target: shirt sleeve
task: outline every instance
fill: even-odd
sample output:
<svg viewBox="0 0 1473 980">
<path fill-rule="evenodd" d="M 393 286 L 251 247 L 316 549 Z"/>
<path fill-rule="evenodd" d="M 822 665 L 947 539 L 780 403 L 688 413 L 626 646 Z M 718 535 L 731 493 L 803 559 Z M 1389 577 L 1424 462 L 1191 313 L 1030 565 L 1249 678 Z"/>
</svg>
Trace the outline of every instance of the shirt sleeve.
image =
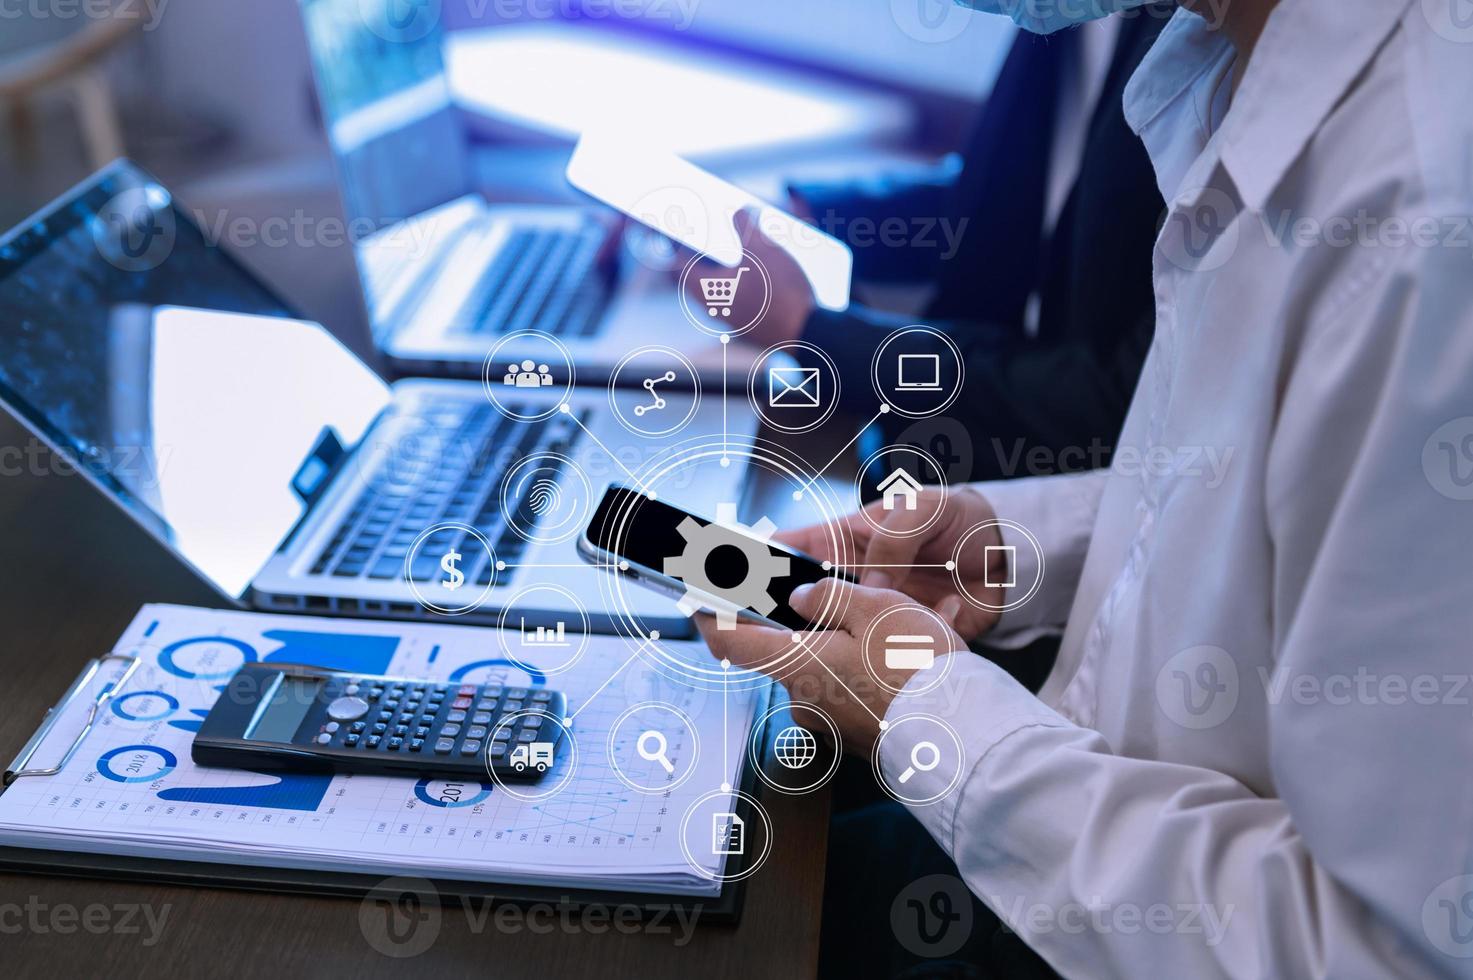
<svg viewBox="0 0 1473 980">
<path fill-rule="evenodd" d="M 936 716 L 956 729 L 964 749 L 960 766 L 917 775 L 907 790 L 940 793 L 954 774 L 958 783 L 941 802 L 912 810 L 954 859 L 972 890 L 1061 973 L 1072 976 L 1258 977 L 1453 976 L 1473 973 L 1472 789 L 1465 773 L 1473 748 L 1467 648 L 1473 625 L 1468 566 L 1473 550 L 1473 402 L 1473 290 L 1467 289 L 1467 254 L 1439 248 L 1424 256 L 1398 256 L 1370 288 L 1334 292 L 1306 333 L 1285 387 L 1265 473 L 1267 518 L 1275 556 L 1271 581 L 1243 585 L 1272 590 L 1274 671 L 1267 688 L 1270 764 L 1277 795 L 1259 795 L 1230 774 L 1156 758 L 1133 758 L 1034 699 L 999 669 L 979 658 L 957 653 L 914 676 L 886 715 L 890 725 L 911 712 Z M 913 748 L 900 737 L 880 741 L 881 768 L 892 781 Z M 924 692 L 942 669 L 947 679 Z"/>
</svg>

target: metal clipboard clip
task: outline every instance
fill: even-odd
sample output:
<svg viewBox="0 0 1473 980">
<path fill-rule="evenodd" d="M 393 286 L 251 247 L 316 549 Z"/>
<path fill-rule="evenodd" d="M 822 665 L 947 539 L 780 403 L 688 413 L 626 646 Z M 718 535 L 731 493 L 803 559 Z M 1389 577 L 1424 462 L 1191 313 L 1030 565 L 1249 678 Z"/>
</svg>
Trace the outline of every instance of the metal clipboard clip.
<svg viewBox="0 0 1473 980">
<path fill-rule="evenodd" d="M 92 729 L 101 710 L 123 690 L 144 660 L 135 654 L 110 653 L 91 660 L 58 703 L 49 709 L 40 726 L 4 773 L 2 786 L 8 786 L 19 778 L 33 776 L 52 776 L 62 771 L 76 753 Z M 113 683 L 105 687 L 96 697 L 90 707 L 85 723 L 61 760 L 53 768 L 35 769 L 25 768 L 70 704 L 88 687 L 107 662 L 127 662 L 128 666 Z"/>
</svg>

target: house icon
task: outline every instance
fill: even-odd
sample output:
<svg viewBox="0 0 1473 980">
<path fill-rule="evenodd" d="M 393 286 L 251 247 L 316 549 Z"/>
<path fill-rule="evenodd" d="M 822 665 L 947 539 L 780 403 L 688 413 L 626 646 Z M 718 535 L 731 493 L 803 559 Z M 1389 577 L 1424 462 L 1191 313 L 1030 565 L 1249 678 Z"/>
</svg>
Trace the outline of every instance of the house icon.
<svg viewBox="0 0 1473 980">
<path fill-rule="evenodd" d="M 903 499 L 904 509 L 912 511 L 917 508 L 917 497 L 922 485 L 904 469 L 896 468 L 879 485 L 878 489 L 882 496 L 882 508 L 886 511 L 892 511 L 896 509 L 898 499 Z"/>
</svg>

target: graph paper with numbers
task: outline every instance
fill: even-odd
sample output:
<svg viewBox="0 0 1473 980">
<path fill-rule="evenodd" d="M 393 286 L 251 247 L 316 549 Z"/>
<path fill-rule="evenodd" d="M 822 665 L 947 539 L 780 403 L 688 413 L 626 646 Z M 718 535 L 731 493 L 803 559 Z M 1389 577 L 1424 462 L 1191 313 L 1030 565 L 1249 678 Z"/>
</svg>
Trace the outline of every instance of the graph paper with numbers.
<svg viewBox="0 0 1473 980">
<path fill-rule="evenodd" d="M 738 785 L 753 716 L 753 694 L 695 689 L 662 676 L 622 637 L 592 637 L 574 666 L 549 675 L 553 653 L 538 649 L 510 651 L 495 631 L 456 626 L 367 622 L 150 605 L 142 608 L 113 650 L 138 656 L 143 662 L 107 704 L 70 762 L 55 776 L 19 778 L 0 795 L 0 845 L 360 872 L 409 873 L 486 880 L 715 895 L 726 856 L 682 844 L 682 819 L 692 807 L 731 808 L 731 796 L 701 799 L 723 786 Z M 247 662 L 305 663 L 345 672 L 557 689 L 568 694 L 574 752 L 561 751 L 546 779 L 555 786 L 570 767 L 566 785 L 542 800 L 521 800 L 494 783 L 355 775 L 280 773 L 196 767 L 189 756 L 193 736 L 229 678 Z M 93 682 L 95 690 L 67 704 L 29 765 L 40 768 L 56 765 L 80 731 L 96 692 L 122 672 L 108 664 Z M 637 751 L 641 734 L 660 730 L 673 771 Z M 692 724 L 667 711 L 639 709 L 650 702 L 676 707 Z M 517 789 L 535 795 L 541 782 Z M 636 711 L 637 725 L 619 720 Z"/>
</svg>

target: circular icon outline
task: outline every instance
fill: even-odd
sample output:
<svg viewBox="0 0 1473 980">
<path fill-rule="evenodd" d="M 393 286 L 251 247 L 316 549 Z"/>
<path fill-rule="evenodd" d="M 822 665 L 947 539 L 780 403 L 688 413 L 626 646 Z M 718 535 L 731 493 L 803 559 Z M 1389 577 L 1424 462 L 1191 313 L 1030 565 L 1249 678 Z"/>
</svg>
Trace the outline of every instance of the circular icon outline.
<svg viewBox="0 0 1473 980">
<path fill-rule="evenodd" d="M 841 392 L 841 381 L 836 364 L 828 354 L 812 344 L 797 340 L 777 343 L 764 350 L 754 361 L 748 377 L 748 394 L 752 407 L 761 420 L 774 429 L 787 434 L 800 434 L 812 431 L 828 422 L 838 408 Z M 762 408 L 763 400 L 757 395 L 757 377 L 768 360 L 777 353 L 797 348 L 816 355 L 823 363 L 829 374 L 832 391 L 827 407 L 821 408 L 820 415 L 813 421 L 797 426 L 789 426 L 775 421 Z"/>
<path fill-rule="evenodd" d="M 1020 607 L 1037 594 L 1044 580 L 1045 568 L 1044 552 L 1036 537 L 1025 527 L 1013 521 L 1000 518 L 991 518 L 972 526 L 959 538 L 952 555 L 952 577 L 958 593 L 973 606 L 991 612 L 1001 614 Z M 962 579 L 962 570 L 961 554 L 967 542 L 973 535 L 992 527 L 1007 527 L 1023 535 L 1033 549 L 1037 562 L 1037 572 L 1031 588 L 1021 597 L 1000 605 L 984 602 L 971 595 Z"/>
<path fill-rule="evenodd" d="M 693 718 L 685 711 L 674 705 L 657 701 L 645 701 L 627 707 L 610 725 L 607 741 L 607 750 L 612 769 L 622 784 L 634 791 L 646 795 L 659 795 L 682 786 L 694 775 L 701 752 L 699 733 Z M 657 787 L 644 786 L 637 783 L 625 773 L 615 750 L 615 742 L 620 726 L 637 712 L 644 709 L 653 709 L 666 711 L 676 716 L 691 736 L 694 751 L 689 763 L 684 766 L 684 772 L 669 782 Z"/>
<path fill-rule="evenodd" d="M 531 544 L 548 545 L 562 543 L 576 536 L 583 528 L 592 510 L 592 484 L 579 463 L 569 456 L 554 451 L 537 451 L 521 458 L 509 468 L 502 480 L 500 495 L 501 509 L 507 525 L 521 538 Z M 582 504 L 577 514 L 556 526 L 569 528 L 554 534 L 539 534 L 535 532 L 543 525 L 535 524 L 530 528 L 523 528 L 517 517 L 518 508 L 513 506 L 508 494 L 517 475 L 523 468 L 539 460 L 554 460 L 560 465 L 546 468 L 553 470 L 556 479 L 552 480 L 554 497 L 564 493 L 562 481 L 565 475 L 570 475 L 577 481 L 582 492 Z"/>
<path fill-rule="evenodd" d="M 757 271 L 765 290 L 760 310 L 743 326 L 734 330 L 713 330 L 708 321 L 720 320 L 717 316 L 708 314 L 707 321 L 700 320 L 691 306 L 692 300 L 686 288 L 691 274 L 699 263 L 706 261 L 725 269 L 725 265 L 707 254 L 697 253 L 688 260 L 682 270 L 677 288 L 681 307 L 688 321 L 699 331 L 709 336 L 720 338 L 726 343 L 728 339 L 739 337 L 751 331 L 767 315 L 772 299 L 772 290 L 770 277 L 762 261 L 745 248 L 734 272 L 747 262 Z M 713 307 L 701 303 L 709 311 Z"/>
<path fill-rule="evenodd" d="M 872 360 L 871 374 L 873 387 L 879 400 L 897 415 L 914 420 L 929 418 L 947 411 L 959 397 L 965 382 L 965 364 L 959 348 L 949 336 L 931 327 L 920 325 L 911 325 L 892 332 L 880 343 Z M 941 404 L 921 413 L 902 408 L 884 392 L 880 379 L 880 364 L 886 349 L 899 338 L 909 334 L 923 334 L 939 339 L 951 353 L 958 374 L 952 390 Z"/>
<path fill-rule="evenodd" d="M 838 748 L 842 743 L 837 724 L 827 712 L 811 702 L 791 700 L 783 704 L 770 707 L 754 724 L 748 739 L 748 759 L 759 778 L 765 784 L 777 792 L 793 796 L 805 795 L 823 787 L 836 775 L 843 756 L 842 750 Z M 789 711 L 795 707 L 817 714 L 828 728 L 836 749 L 827 771 L 810 784 L 797 788 L 784 785 L 769 777 L 759 755 L 759 747 L 765 744 L 764 734 L 769 721 L 780 712 Z M 794 720 L 794 726 L 808 728 Z"/>
<path fill-rule="evenodd" d="M 472 526 L 459 522 L 441 522 L 427 528 L 418 535 L 406 553 L 404 561 L 404 578 L 416 599 L 428 610 L 447 616 L 462 616 L 480 607 L 490 595 L 497 585 L 498 573 L 496 553 L 486 536 Z M 463 606 L 441 606 L 428 600 L 421 592 L 418 584 L 411 573 L 414 561 L 429 536 L 444 530 L 451 530 L 463 532 L 475 538 L 486 551 L 491 575 L 481 592 L 470 604 Z"/>
<path fill-rule="evenodd" d="M 572 670 L 585 656 L 589 647 L 591 631 L 589 614 L 574 593 L 562 586 L 552 583 L 533 583 L 524 587 L 505 603 L 498 619 L 498 645 L 508 660 L 516 667 L 530 674 L 540 673 L 548 678 Z M 566 662 L 558 666 L 547 667 L 530 664 L 511 652 L 507 636 L 509 628 L 508 616 L 524 607 L 522 600 L 527 596 L 538 591 L 553 592 L 567 600 L 579 617 L 581 626 L 575 651 Z"/>
<path fill-rule="evenodd" d="M 739 882 L 754 875 L 765 863 L 771 853 L 773 841 L 773 827 L 769 816 L 755 797 L 734 787 L 729 789 L 717 789 L 705 793 L 688 806 L 680 824 L 680 836 L 682 851 L 690 867 L 703 878 L 724 884 Z M 741 871 L 730 875 L 710 872 L 695 861 L 691 853 L 687 834 L 692 816 L 708 799 L 730 796 L 745 803 L 761 819 L 764 829 L 764 841 L 762 852 Z"/>
<path fill-rule="evenodd" d="M 553 417 L 572 397 L 576 389 L 576 372 L 573 358 L 567 347 L 555 337 L 543 331 L 535 330 L 521 330 L 502 336 L 488 352 L 482 366 L 482 380 L 484 393 L 494 409 L 506 419 L 521 422 L 540 422 Z M 492 380 L 498 374 L 504 374 L 500 366 L 506 364 L 507 358 L 497 356 L 506 345 L 516 340 L 529 337 L 550 344 L 560 355 L 567 373 L 567 380 L 561 387 L 561 394 L 557 399 L 550 401 L 547 410 L 533 414 L 521 414 L 513 412 L 500 403 L 496 393 L 498 386 Z"/>
<path fill-rule="evenodd" d="M 917 536 L 926 532 L 938 522 L 949 498 L 949 489 L 944 472 L 938 461 L 927 451 L 917 446 L 901 444 L 891 444 L 883 447 L 873 453 L 861 463 L 854 480 L 855 499 L 862 499 L 862 485 L 870 466 L 875 460 L 888 453 L 901 452 L 917 455 L 936 473 L 939 483 L 930 485 L 923 485 L 921 489 L 940 488 L 940 499 L 934 512 L 925 523 L 913 529 L 902 532 L 887 528 L 870 515 L 867 507 L 859 507 L 859 512 L 867 523 L 877 532 L 893 538 L 905 538 Z"/>
<path fill-rule="evenodd" d="M 688 426 L 694 419 L 698 411 L 701 398 L 701 386 L 698 372 L 692 361 L 678 350 L 662 345 L 647 345 L 631 351 L 618 361 L 611 373 L 608 388 L 608 400 L 613 415 L 625 429 L 638 436 L 649 438 L 663 438 L 677 434 Z M 670 427 L 659 429 L 645 429 L 627 419 L 615 393 L 633 390 L 618 385 L 619 374 L 636 358 L 648 354 L 668 355 L 678 360 L 688 373 L 691 383 L 689 406 L 684 417 Z M 675 381 L 674 372 L 666 371 L 666 381 L 657 383 L 670 383 Z M 651 395 L 655 393 L 647 378 L 644 387 Z M 656 408 L 663 407 L 663 399 L 656 395 L 658 402 Z M 646 406 L 635 406 L 636 417 L 642 417 L 638 409 Z"/>
<path fill-rule="evenodd" d="M 876 740 L 871 754 L 872 767 L 877 781 L 882 789 L 896 801 L 909 806 L 930 806 L 944 799 L 957 789 L 962 780 L 965 769 L 965 749 L 958 734 L 948 723 L 936 716 L 916 712 L 887 723 Z M 934 723 L 942 729 L 952 741 L 957 753 L 957 765 L 951 781 L 936 795 L 924 798 L 912 798 L 904 796 L 892 787 L 884 775 L 881 763 L 882 746 L 885 739 L 908 722 L 925 721 Z M 934 770 L 940 763 L 939 757 L 937 762 L 920 771 L 927 772 Z M 922 742 L 913 747 L 910 758 L 914 757 L 914 750 L 927 742 Z"/>
<path fill-rule="evenodd" d="M 696 437 L 682 444 L 667 448 L 664 455 L 651 460 L 631 481 L 647 495 L 660 479 L 686 466 L 736 457 L 763 468 L 805 490 L 817 503 L 821 523 L 827 528 L 839 565 L 847 564 L 851 544 L 842 528 L 836 501 L 830 500 L 822 482 L 814 481 L 807 465 L 795 457 L 785 459 L 783 448 L 758 437 L 740 444 L 709 436 Z M 807 652 L 816 652 L 816 645 L 798 643 L 758 668 L 731 670 L 706 657 L 712 667 L 702 668 L 683 661 L 660 645 L 660 638 L 644 627 L 641 615 L 630 604 L 631 585 L 623 575 L 601 576 L 600 589 L 616 613 L 616 631 L 640 651 L 647 647 L 652 650 L 652 664 L 669 676 L 691 687 L 709 683 L 728 689 L 745 689 L 767 685 L 770 671 L 792 669 Z M 834 590 L 826 599 L 821 618 L 840 615 L 848 596 L 846 590 Z M 616 542 L 622 540 L 632 517 L 626 505 L 613 515 Z M 814 635 L 822 642 L 823 633 Z"/>
<path fill-rule="evenodd" d="M 940 685 L 950 673 L 953 661 L 950 655 L 956 651 L 936 652 L 934 659 L 944 661 L 943 668 L 931 682 L 915 690 L 908 690 L 908 684 L 897 687 L 883 680 L 871 659 L 871 641 L 877 628 L 890 615 L 905 612 L 921 612 L 935 622 L 941 631 L 940 636 L 944 636 L 952 630 L 939 615 L 927 607 L 918 603 L 891 605 L 873 619 L 867 627 L 862 640 L 861 650 L 866 669 L 874 681 L 887 691 L 899 697 L 920 695 L 930 692 Z"/>
<path fill-rule="evenodd" d="M 578 768 L 578 748 L 571 726 L 550 713 L 534 709 L 523 709 L 501 717 L 488 734 L 482 754 L 482 761 L 489 776 L 498 788 L 514 799 L 526 803 L 535 803 L 550 799 L 569 785 Z M 542 717 L 557 725 L 568 746 L 567 770 L 551 787 L 542 793 L 532 794 L 518 792 L 514 784 L 506 782 L 497 773 L 491 762 L 490 751 L 497 742 L 494 735 L 521 718 L 533 716 Z"/>
</svg>

